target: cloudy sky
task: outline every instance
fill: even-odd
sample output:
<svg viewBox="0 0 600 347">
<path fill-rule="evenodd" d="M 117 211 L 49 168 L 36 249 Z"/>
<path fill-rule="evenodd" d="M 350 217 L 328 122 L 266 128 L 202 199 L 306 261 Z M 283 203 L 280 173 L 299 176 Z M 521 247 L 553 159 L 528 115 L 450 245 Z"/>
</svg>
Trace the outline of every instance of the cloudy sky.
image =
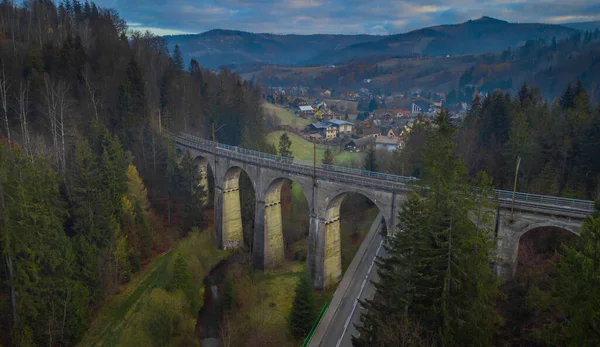
<svg viewBox="0 0 600 347">
<path fill-rule="evenodd" d="M 309 34 L 314 33 L 355 34 L 361 33 L 374 34 L 393 34 L 438 24 L 450 24 L 478 18 L 484 15 L 513 22 L 532 22 L 559 23 L 600 20 L 600 2 L 595 0 L 330 0 L 95 0 L 98 6 L 116 8 L 132 29 L 149 30 L 159 35 L 203 32 L 212 29 L 232 29 L 256 32 Z"/>
</svg>

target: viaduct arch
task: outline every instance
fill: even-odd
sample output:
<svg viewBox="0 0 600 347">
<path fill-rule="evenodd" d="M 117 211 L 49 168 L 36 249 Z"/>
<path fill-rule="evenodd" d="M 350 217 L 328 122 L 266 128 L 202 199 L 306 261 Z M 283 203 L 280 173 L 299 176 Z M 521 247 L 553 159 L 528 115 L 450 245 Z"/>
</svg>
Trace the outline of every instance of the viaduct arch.
<svg viewBox="0 0 600 347">
<path fill-rule="evenodd" d="M 283 259 L 283 242 L 280 193 L 284 181 L 291 181 L 300 186 L 307 199 L 310 213 L 307 264 L 314 287 L 320 289 L 337 282 L 341 274 L 339 223 L 339 210 L 346 193 L 358 193 L 370 199 L 378 208 L 384 219 L 390 236 L 396 231 L 396 218 L 399 208 L 412 188 L 412 178 L 323 165 L 315 168 L 308 163 L 226 145 L 217 144 L 186 134 L 173 136 L 179 155 L 189 150 L 196 159 L 200 172 L 208 172 L 204 167 L 212 169 L 215 184 L 214 193 L 214 228 L 221 248 L 236 248 L 243 245 L 243 239 L 239 187 L 239 177 L 242 171 L 246 173 L 252 182 L 256 197 L 253 249 L 253 266 L 263 269 L 274 267 Z M 527 231 L 540 226 L 553 226 L 576 232 L 581 225 L 582 220 L 593 211 L 593 202 L 519 193 L 514 205 L 515 211 L 514 218 L 511 218 L 511 199 L 507 197 L 507 192 L 496 191 L 498 206 L 493 223 L 497 240 L 498 258 L 495 265 L 497 275 L 508 280 L 515 274 L 519 238 Z"/>
</svg>

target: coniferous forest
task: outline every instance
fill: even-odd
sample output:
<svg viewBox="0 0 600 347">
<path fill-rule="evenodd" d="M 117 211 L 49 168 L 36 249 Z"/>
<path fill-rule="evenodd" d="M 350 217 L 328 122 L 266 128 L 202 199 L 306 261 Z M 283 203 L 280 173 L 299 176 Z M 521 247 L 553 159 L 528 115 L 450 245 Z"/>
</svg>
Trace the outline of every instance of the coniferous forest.
<svg viewBox="0 0 600 347">
<path fill-rule="evenodd" d="M 155 255 L 169 249 L 173 242 L 203 222 L 199 207 L 204 196 L 191 158 L 185 158 L 178 164 L 174 150 L 163 133 L 183 131 L 208 138 L 211 125 L 225 125 L 226 131 L 217 132 L 217 141 L 264 151 L 264 127 L 259 90 L 225 69 L 216 74 L 202 68 L 194 61 L 183 63 L 179 49 L 170 53 L 164 40 L 149 33 L 131 32 L 116 12 L 86 1 L 66 0 L 57 5 L 47 0 L 34 0 L 21 4 L 8 1 L 0 2 L 0 244 L 2 255 L 0 272 L 0 343 L 11 345 L 75 345 L 88 328 L 90 313 Z"/>
</svg>

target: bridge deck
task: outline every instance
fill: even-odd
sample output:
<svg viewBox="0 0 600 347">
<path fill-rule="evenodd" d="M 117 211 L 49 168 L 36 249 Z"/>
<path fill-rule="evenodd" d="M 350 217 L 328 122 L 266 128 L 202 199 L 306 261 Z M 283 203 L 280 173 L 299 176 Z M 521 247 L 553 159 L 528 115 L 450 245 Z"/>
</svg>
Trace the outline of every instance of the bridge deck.
<svg viewBox="0 0 600 347">
<path fill-rule="evenodd" d="M 220 156 L 288 172 L 310 176 L 316 175 L 319 180 L 328 180 L 349 183 L 387 191 L 399 192 L 415 189 L 418 178 L 381 173 L 318 163 L 315 169 L 313 163 L 282 156 L 274 155 L 214 142 L 181 132 L 179 135 L 171 134 L 176 143 L 189 148 L 196 149 Z M 514 197 L 514 206 L 518 208 L 528 208 L 551 213 L 557 213 L 581 216 L 590 215 L 594 209 L 594 201 L 582 200 L 517 192 Z M 496 201 L 505 207 L 512 205 L 513 191 L 495 190 Z"/>
</svg>

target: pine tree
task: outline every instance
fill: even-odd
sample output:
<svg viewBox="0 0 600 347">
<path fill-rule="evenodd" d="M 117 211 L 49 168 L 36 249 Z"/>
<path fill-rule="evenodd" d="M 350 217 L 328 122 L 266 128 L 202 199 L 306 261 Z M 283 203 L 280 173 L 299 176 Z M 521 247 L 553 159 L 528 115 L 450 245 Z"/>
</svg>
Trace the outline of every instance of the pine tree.
<svg viewBox="0 0 600 347">
<path fill-rule="evenodd" d="M 279 155 L 285 157 L 293 157 L 293 152 L 291 151 L 291 147 L 292 143 L 287 133 L 284 132 L 280 137 L 279 141 L 278 150 Z"/>
<path fill-rule="evenodd" d="M 334 161 L 334 157 L 332 152 L 330 148 L 328 147 L 327 147 L 324 153 L 324 157 L 323 158 L 322 163 L 328 165 L 333 165 Z"/>
<path fill-rule="evenodd" d="M 73 344 L 73 339 L 80 338 L 86 327 L 86 312 L 89 298 L 89 294 L 76 279 L 75 261 L 71 242 L 63 230 L 63 224 L 67 215 L 66 205 L 59 192 L 58 179 L 45 158 L 24 156 L 16 144 L 9 148 L 0 142 L 0 246 L 2 266 L 7 276 L 10 299 L 6 301 L 6 305 L 11 307 L 15 340 L 15 345 L 49 345 L 54 343 Z"/>
<path fill-rule="evenodd" d="M 376 151 L 375 146 L 371 145 L 367 147 L 367 149 L 366 156 L 364 161 L 364 165 L 363 166 L 364 170 L 376 172 L 378 168 L 377 164 L 376 155 Z"/>
<path fill-rule="evenodd" d="M 314 324 L 316 317 L 316 312 L 311 282 L 307 274 L 303 273 L 300 277 L 295 290 L 295 294 L 290 317 L 290 330 L 295 337 L 300 338 L 306 336 Z"/>
<path fill-rule="evenodd" d="M 579 238 L 574 246 L 564 248 L 559 254 L 559 261 L 555 264 L 556 274 L 556 281 L 553 286 L 550 304 L 564 317 L 556 325 L 550 326 L 546 329 L 552 343 L 558 345 L 591 346 L 600 344 L 600 335 L 597 330 L 600 320 L 597 314 L 600 307 L 600 251 L 600 202 L 596 202 L 594 214 L 584 221 L 582 227 L 579 231 Z"/>
<path fill-rule="evenodd" d="M 399 232 L 392 237 L 389 244 L 384 246 L 388 254 L 386 258 L 377 258 L 378 274 L 380 280 L 374 284 L 377 294 L 373 299 L 360 303 L 367 310 L 367 314 L 361 314 L 361 325 L 356 327 L 360 330 L 360 336 L 353 336 L 352 341 L 354 346 L 374 346 L 382 339 L 382 332 L 388 328 L 394 329 L 401 324 L 412 298 L 420 294 L 429 295 L 428 291 L 422 291 L 422 287 L 425 282 L 425 276 L 420 280 L 413 275 L 421 271 L 426 272 L 425 264 L 420 264 L 417 256 L 423 256 L 427 248 L 428 241 L 425 233 L 420 230 L 425 225 L 426 215 L 422 201 L 417 193 L 412 193 L 407 197 L 407 201 L 400 208 L 398 228 Z M 393 345 L 405 345 L 404 342 L 410 337 L 399 335 Z"/>
<path fill-rule="evenodd" d="M 190 152 L 186 151 L 181 161 L 179 188 L 182 201 L 183 222 L 182 227 L 184 234 L 186 234 L 194 227 L 199 227 L 203 220 L 201 209 L 203 202 L 206 198 L 206 192 L 200 183 L 201 181 L 199 171 L 195 164 Z"/>
<path fill-rule="evenodd" d="M 403 231 L 394 236 L 388 249 L 389 257 L 379 260 L 380 283 L 376 285 L 376 296 L 364 304 L 368 311 L 361 318 L 360 337 L 354 339 L 355 346 L 379 345 L 384 331 L 393 331 L 395 326 L 416 325 L 421 339 L 427 340 L 432 339 L 441 345 L 490 345 L 493 334 L 500 321 L 492 303 L 498 291 L 498 282 L 489 267 L 489 259 L 494 245 L 491 225 L 489 198 L 492 191 L 491 182 L 485 174 L 479 174 L 475 182 L 480 188 L 475 192 L 468 185 L 468 176 L 463 163 L 454 153 L 453 137 L 457 131 L 449 121 L 446 111 L 442 111 L 436 120 L 437 129 L 425 146 L 421 196 L 410 196 L 399 215 L 399 229 Z M 404 343 L 410 336 L 399 335 L 398 341 Z M 478 218 L 475 225 L 469 220 L 472 213 Z"/>
<path fill-rule="evenodd" d="M 371 112 L 372 112 L 378 108 L 378 107 L 377 103 L 375 99 L 371 99 L 368 105 L 368 111 Z"/>
<path fill-rule="evenodd" d="M 574 100 L 576 95 L 571 83 L 569 83 L 565 91 L 560 98 L 560 105 L 563 110 L 566 110 L 574 107 L 575 106 L 575 102 Z"/>
<path fill-rule="evenodd" d="M 126 72 L 127 78 L 123 84 L 119 87 L 118 96 L 118 102 L 117 109 L 118 117 L 116 127 L 119 137 L 125 148 L 131 148 L 138 134 L 142 128 L 141 125 L 146 116 L 146 93 L 144 81 L 140 68 L 136 61 L 132 58 L 128 64 Z"/>
<path fill-rule="evenodd" d="M 179 71 L 183 71 L 185 69 L 183 57 L 179 45 L 175 45 L 173 53 L 173 61 L 175 66 Z"/>
</svg>

